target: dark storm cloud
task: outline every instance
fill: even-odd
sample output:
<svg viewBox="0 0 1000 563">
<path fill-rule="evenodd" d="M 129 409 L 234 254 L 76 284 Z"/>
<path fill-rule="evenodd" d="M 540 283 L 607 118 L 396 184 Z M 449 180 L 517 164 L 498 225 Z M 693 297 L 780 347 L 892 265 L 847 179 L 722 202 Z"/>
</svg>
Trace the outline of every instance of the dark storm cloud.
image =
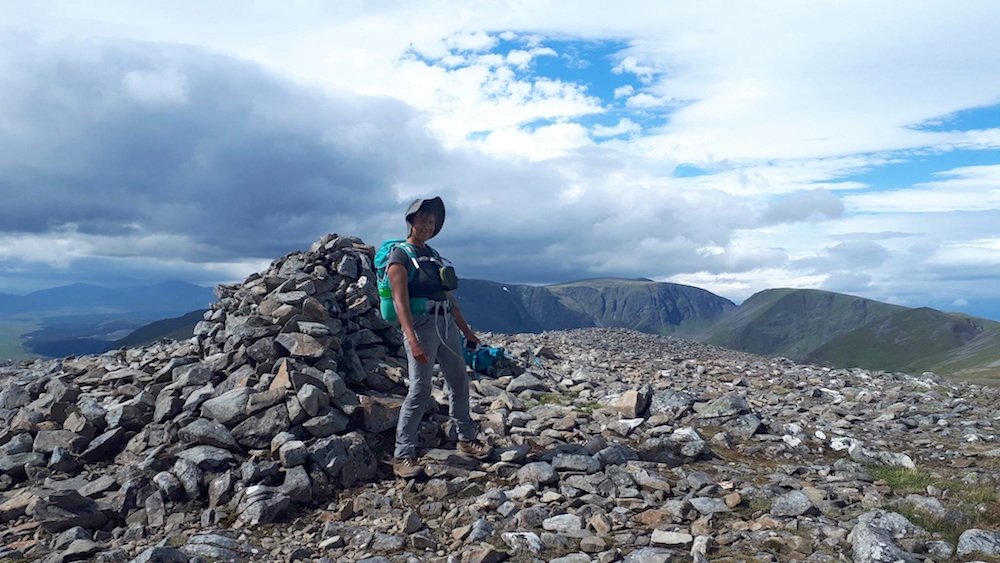
<svg viewBox="0 0 1000 563">
<path fill-rule="evenodd" d="M 314 239 L 333 218 L 377 213 L 396 205 L 393 188 L 401 172 L 421 156 L 420 146 L 433 143 L 418 116 L 407 106 L 390 100 L 320 94 L 267 73 L 255 65 L 185 47 L 137 43 L 43 43 L 20 35 L 2 38 L 4 54 L 0 60 L 0 119 L 8 125 L 0 129 L 0 174 L 0 231 L 8 233 L 43 233 L 71 225 L 84 234 L 125 236 L 155 233 L 183 235 L 198 247 L 198 255 L 181 256 L 195 261 L 275 254 Z"/>
<path fill-rule="evenodd" d="M 556 282 L 595 276 L 660 277 L 691 271 L 741 271 L 785 261 L 785 255 L 734 253 L 728 249 L 734 229 L 754 227 L 747 201 L 708 190 L 685 190 L 668 182 L 628 185 L 628 161 L 613 149 L 591 147 L 564 158 L 547 161 L 501 160 L 470 149 L 447 149 L 426 130 L 424 115 L 395 100 L 316 91 L 250 63 L 186 46 L 132 42 L 42 42 L 26 36 L 0 36 L 0 204 L 0 239 L 9 243 L 0 256 L 11 268 L 0 273 L 6 286 L 53 285 L 74 281 L 183 279 L 200 283 L 241 279 L 250 267 L 305 247 L 328 231 L 360 236 L 370 244 L 406 235 L 402 214 L 409 196 L 442 195 L 448 207 L 447 226 L 433 244 L 460 267 L 462 275 L 508 282 Z M 828 196 L 808 196 L 785 203 L 776 214 L 798 216 L 801 204 L 829 214 Z M 62 254 L 48 256 L 56 245 Z"/>
</svg>

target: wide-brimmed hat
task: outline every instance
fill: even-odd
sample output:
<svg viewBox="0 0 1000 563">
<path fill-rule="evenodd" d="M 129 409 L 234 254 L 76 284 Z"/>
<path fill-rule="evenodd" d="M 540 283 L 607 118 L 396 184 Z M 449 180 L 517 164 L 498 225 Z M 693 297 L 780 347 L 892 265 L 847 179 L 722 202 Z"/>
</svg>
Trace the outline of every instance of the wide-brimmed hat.
<svg viewBox="0 0 1000 563">
<path fill-rule="evenodd" d="M 411 216 L 420 211 L 424 211 L 433 214 L 436 220 L 433 234 L 431 236 L 436 236 L 442 228 L 445 218 L 445 207 L 443 201 L 440 197 L 436 197 L 428 199 L 417 199 L 412 202 L 407 209 L 405 216 L 408 234 L 412 227 Z"/>
</svg>

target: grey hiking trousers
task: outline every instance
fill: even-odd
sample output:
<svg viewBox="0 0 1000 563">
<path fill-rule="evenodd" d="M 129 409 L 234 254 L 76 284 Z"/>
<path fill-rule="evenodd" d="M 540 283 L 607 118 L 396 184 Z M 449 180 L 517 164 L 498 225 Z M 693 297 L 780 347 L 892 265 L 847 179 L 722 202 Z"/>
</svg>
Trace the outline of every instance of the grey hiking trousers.
<svg viewBox="0 0 1000 563">
<path fill-rule="evenodd" d="M 449 394 L 449 414 L 457 429 L 459 440 L 466 441 L 476 439 L 476 427 L 470 416 L 469 382 L 460 340 L 460 332 L 450 312 L 414 317 L 414 331 L 429 360 L 426 364 L 418 362 L 413 357 L 409 340 L 403 338 L 408 360 L 408 392 L 399 413 L 394 454 L 396 458 L 416 457 L 419 426 L 428 406 L 432 404 L 431 392 L 432 384 L 431 378 L 435 362 L 439 363 Z"/>
</svg>

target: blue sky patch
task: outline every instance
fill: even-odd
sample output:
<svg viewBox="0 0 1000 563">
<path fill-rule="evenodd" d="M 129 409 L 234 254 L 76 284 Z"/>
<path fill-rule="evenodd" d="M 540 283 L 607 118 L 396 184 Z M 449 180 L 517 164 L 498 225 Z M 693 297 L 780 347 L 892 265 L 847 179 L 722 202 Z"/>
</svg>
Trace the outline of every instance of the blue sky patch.
<svg viewBox="0 0 1000 563">
<path fill-rule="evenodd" d="M 988 150 L 961 150 L 904 156 L 900 156 L 898 161 L 870 169 L 862 173 L 839 178 L 837 180 L 862 182 L 878 189 L 896 189 L 909 187 L 917 184 L 941 179 L 934 174 L 962 167 L 1000 164 L 1000 149 Z"/>
<path fill-rule="evenodd" d="M 624 103 L 624 97 L 614 101 L 614 90 L 620 87 L 629 86 L 638 91 L 641 85 L 633 74 L 613 74 L 612 69 L 618 64 L 617 53 L 628 47 L 628 43 L 615 41 L 550 41 L 543 41 L 543 45 L 552 49 L 558 53 L 558 57 L 540 57 L 535 60 L 535 69 L 539 75 L 586 86 L 588 94 L 603 99 L 605 103 L 618 105 Z"/>
<path fill-rule="evenodd" d="M 673 175 L 674 177 L 679 178 L 696 177 L 710 174 L 709 171 L 697 166 L 686 164 L 680 164 L 675 169 Z"/>
<path fill-rule="evenodd" d="M 916 125 L 913 129 L 924 131 L 966 131 L 995 128 L 1000 127 L 1000 104 L 979 107 L 963 110 L 944 116 L 939 119 L 929 121 Z"/>
</svg>

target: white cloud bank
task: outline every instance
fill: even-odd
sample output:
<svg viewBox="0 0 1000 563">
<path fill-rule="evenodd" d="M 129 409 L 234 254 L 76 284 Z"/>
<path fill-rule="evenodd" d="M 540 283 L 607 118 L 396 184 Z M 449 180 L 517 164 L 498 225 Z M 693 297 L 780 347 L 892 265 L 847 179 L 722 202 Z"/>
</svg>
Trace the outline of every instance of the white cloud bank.
<svg viewBox="0 0 1000 563">
<path fill-rule="evenodd" d="M 970 279 L 1000 281 L 992 240 L 1000 214 L 996 166 L 945 166 L 934 179 L 873 190 L 862 181 L 842 179 L 884 165 L 935 154 L 1000 148 L 1000 129 L 958 130 L 942 117 L 1000 101 L 1000 40 L 994 29 L 1000 7 L 992 1 L 800 3 L 580 2 L 570 11 L 560 1 L 468 6 L 454 2 L 349 4 L 307 0 L 288 7 L 256 3 L 136 3 L 119 0 L 83 4 L 39 1 L 12 9 L 6 25 L 33 46 L 16 62 L 0 54 L 0 64 L 26 64 L 65 38 L 114 43 L 124 59 L 158 42 L 195 46 L 193 58 L 227 55 L 256 63 L 277 82 L 296 81 L 285 93 L 291 99 L 321 89 L 332 101 L 306 116 L 301 105 L 274 103 L 253 113 L 268 116 L 278 131 L 314 128 L 305 138 L 369 168 L 342 181 L 361 194 L 373 180 L 382 194 L 364 217 L 329 212 L 368 237 L 385 234 L 394 208 L 413 194 L 441 192 L 455 211 L 442 239 L 473 274 L 507 281 L 555 281 L 581 275 L 639 275 L 692 283 L 737 299 L 770 286 L 825 287 L 918 305 L 954 291 L 947 303 L 974 302 L 990 292 Z M 0 169 L 9 179 L 27 163 L 73 173 L 88 155 L 72 150 L 52 164 L 59 141 L 94 123 L 25 119 L 9 90 L 0 94 L 0 112 L 17 134 L 13 152 L 0 155 Z M 169 54 L 155 66 L 123 64 L 122 86 L 139 102 L 168 113 L 195 103 L 206 89 Z M 563 56 L 549 39 L 622 42 L 625 48 L 590 66 L 604 68 L 608 97 L 586 80 L 540 74 L 537 66 Z M 295 223 L 288 245 L 327 228 L 288 209 L 284 229 Z M 397 125 L 369 113 L 388 99 L 406 105 L 408 116 Z M 253 106 L 261 92 L 247 89 L 229 100 L 235 107 Z M 217 151 L 206 158 L 221 170 L 239 168 L 245 160 L 225 161 Z M 704 169 L 705 176 L 674 178 L 678 164 Z M 51 100 L 53 117 L 84 97 L 79 100 Z M 320 185 L 336 173 L 329 166 L 316 176 Z M 78 55 L 64 54 L 69 65 L 86 66 Z M 195 194 L 177 204 L 198 208 Z M 22 233 L 16 219 L 5 227 L 12 234 Z M 251 236 L 239 257 L 253 253 Z M 307 173 L 291 184 L 310 186 Z M 116 222 L 135 221 L 134 214 L 123 213 Z M 500 53 L 500 40 L 517 44 Z M 493 248 L 487 259 L 475 249 Z"/>
</svg>

